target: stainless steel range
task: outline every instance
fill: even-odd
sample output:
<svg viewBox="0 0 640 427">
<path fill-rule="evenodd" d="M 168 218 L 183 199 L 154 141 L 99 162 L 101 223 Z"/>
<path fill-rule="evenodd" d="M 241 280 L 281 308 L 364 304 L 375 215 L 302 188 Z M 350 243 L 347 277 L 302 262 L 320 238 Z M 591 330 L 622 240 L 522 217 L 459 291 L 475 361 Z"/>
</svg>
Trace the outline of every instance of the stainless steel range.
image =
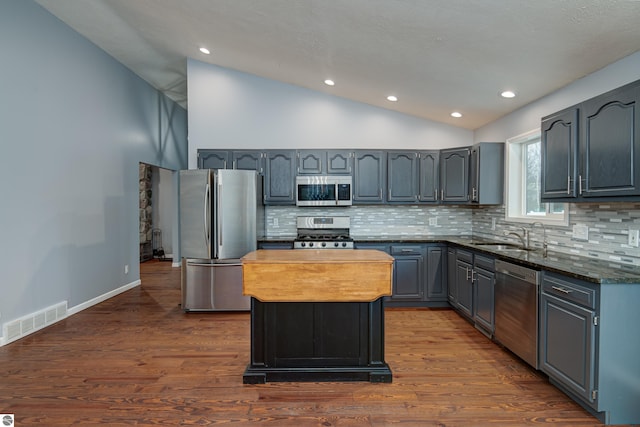
<svg viewBox="0 0 640 427">
<path fill-rule="evenodd" d="M 297 237 L 294 241 L 294 249 L 354 249 L 353 239 L 351 239 L 349 234 L 350 222 L 350 217 L 346 216 L 302 216 L 297 218 Z"/>
</svg>

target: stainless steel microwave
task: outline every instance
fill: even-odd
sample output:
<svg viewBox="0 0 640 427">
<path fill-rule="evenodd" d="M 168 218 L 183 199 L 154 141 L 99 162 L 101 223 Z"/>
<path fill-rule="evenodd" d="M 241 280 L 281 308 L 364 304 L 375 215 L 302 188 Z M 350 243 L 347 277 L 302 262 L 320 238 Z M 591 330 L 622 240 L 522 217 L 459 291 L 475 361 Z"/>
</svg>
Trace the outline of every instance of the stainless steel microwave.
<svg viewBox="0 0 640 427">
<path fill-rule="evenodd" d="M 307 176 L 296 176 L 296 206 L 348 206 L 352 205 L 352 176 L 326 176 L 311 175 Z"/>
</svg>

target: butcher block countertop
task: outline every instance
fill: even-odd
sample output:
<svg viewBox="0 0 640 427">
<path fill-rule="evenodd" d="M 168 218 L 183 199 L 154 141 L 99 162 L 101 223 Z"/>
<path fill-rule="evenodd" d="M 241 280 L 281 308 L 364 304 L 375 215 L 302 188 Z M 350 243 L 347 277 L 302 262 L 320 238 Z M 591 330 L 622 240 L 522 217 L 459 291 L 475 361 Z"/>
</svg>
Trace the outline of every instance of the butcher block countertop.
<svg viewBox="0 0 640 427">
<path fill-rule="evenodd" d="M 323 249 L 317 250 L 258 250 L 249 253 L 242 258 L 243 270 L 243 294 L 251 296 L 263 302 L 369 302 L 392 293 L 392 275 L 393 257 L 383 252 L 375 250 Z"/>
</svg>

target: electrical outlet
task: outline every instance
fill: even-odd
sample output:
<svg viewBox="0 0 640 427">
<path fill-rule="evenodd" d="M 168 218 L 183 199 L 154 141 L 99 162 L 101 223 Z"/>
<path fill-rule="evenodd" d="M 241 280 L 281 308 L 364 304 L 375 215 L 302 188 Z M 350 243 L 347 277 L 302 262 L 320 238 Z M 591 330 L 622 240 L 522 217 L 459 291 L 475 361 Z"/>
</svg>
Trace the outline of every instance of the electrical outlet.
<svg viewBox="0 0 640 427">
<path fill-rule="evenodd" d="M 273 226 L 275 227 L 279 226 L 279 222 L 278 218 L 273 218 Z"/>
<path fill-rule="evenodd" d="M 128 274 L 129 270 L 129 265 L 125 265 L 124 268 L 124 274 Z"/>
<path fill-rule="evenodd" d="M 588 232 L 589 230 L 587 225 L 579 225 L 577 224 L 573 226 L 573 230 L 572 237 L 573 239 L 587 241 L 588 239 Z"/>
<path fill-rule="evenodd" d="M 430 217 L 429 220 L 429 225 L 432 226 L 436 226 L 437 224 L 437 217 Z"/>
<path fill-rule="evenodd" d="M 629 229 L 628 236 L 628 244 L 633 247 L 639 247 L 640 231 L 640 230 Z"/>
<path fill-rule="evenodd" d="M 494 218 L 496 217 L 492 218 L 491 223 L 491 230 L 494 231 L 496 230 L 496 218 Z"/>
</svg>

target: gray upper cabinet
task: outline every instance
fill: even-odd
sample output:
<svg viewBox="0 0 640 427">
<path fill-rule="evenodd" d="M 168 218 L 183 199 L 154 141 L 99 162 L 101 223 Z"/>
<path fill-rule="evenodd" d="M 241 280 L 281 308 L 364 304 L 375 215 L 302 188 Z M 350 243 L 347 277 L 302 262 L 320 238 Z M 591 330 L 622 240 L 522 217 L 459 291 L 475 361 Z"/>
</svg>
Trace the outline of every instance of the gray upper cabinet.
<svg viewBox="0 0 640 427">
<path fill-rule="evenodd" d="M 356 150 L 354 154 L 353 198 L 353 204 L 382 204 L 385 200 L 386 176 L 386 155 L 385 151 Z"/>
<path fill-rule="evenodd" d="M 297 153 L 298 158 L 297 173 L 300 175 L 351 175 L 353 170 L 353 155 L 351 150 L 299 150 Z"/>
<path fill-rule="evenodd" d="M 418 201 L 422 203 L 439 203 L 439 180 L 440 168 L 439 164 L 440 160 L 440 151 L 436 150 L 431 151 L 418 152 L 419 172 L 419 184 Z"/>
<path fill-rule="evenodd" d="M 230 155 L 229 150 L 198 150 L 197 159 L 198 169 L 227 169 L 231 168 Z"/>
<path fill-rule="evenodd" d="M 232 168 L 242 170 L 255 170 L 260 173 L 264 173 L 264 168 L 263 161 L 265 156 L 262 151 L 256 151 L 251 150 L 247 151 L 232 151 Z"/>
<path fill-rule="evenodd" d="M 327 162 L 327 173 L 330 175 L 351 175 L 353 172 L 353 152 L 348 150 L 327 150 L 326 154 Z"/>
<path fill-rule="evenodd" d="M 441 150 L 440 155 L 440 171 L 441 193 L 441 201 L 445 203 L 465 203 L 469 201 L 469 170 L 470 148 L 461 148 Z"/>
<path fill-rule="evenodd" d="M 640 94 L 640 83 L 630 86 L 626 86 L 585 102 L 582 107 L 581 112 L 583 116 L 580 145 L 581 167 L 578 185 L 580 196 L 587 198 L 607 196 L 640 196 L 640 175 L 637 169 L 640 165 Z"/>
<path fill-rule="evenodd" d="M 541 130 L 541 151 L 542 155 L 541 164 L 542 170 L 541 175 L 541 200 L 561 199 L 576 196 L 576 191 L 578 132 L 578 108 L 571 108 L 549 116 L 542 119 Z"/>
<path fill-rule="evenodd" d="M 614 90 L 542 119 L 542 201 L 556 201 L 561 200 L 573 202 L 618 201 L 636 200 L 640 193 L 640 176 L 637 172 L 640 165 L 640 80 Z"/>
<path fill-rule="evenodd" d="M 494 204 L 502 204 L 503 200 L 504 176 L 504 143 L 478 143 L 471 147 L 469 168 L 470 182 L 470 199 L 471 203 L 483 204 L 487 205 Z"/>
<path fill-rule="evenodd" d="M 298 162 L 297 169 L 297 173 L 301 175 L 307 174 L 316 175 L 320 175 L 327 174 L 326 166 L 327 162 L 327 152 L 322 150 L 298 150 L 297 155 Z"/>
<path fill-rule="evenodd" d="M 388 184 L 387 195 L 387 201 L 392 202 L 407 202 L 416 203 L 418 200 L 419 172 L 418 153 L 411 151 L 393 151 L 387 153 L 387 180 Z"/>
<path fill-rule="evenodd" d="M 291 205 L 295 204 L 295 196 L 294 192 L 295 182 L 295 174 L 297 161 L 296 152 L 293 150 L 270 150 L 266 152 L 265 160 L 264 183 L 264 200 L 265 204 L 272 204 Z"/>
</svg>

